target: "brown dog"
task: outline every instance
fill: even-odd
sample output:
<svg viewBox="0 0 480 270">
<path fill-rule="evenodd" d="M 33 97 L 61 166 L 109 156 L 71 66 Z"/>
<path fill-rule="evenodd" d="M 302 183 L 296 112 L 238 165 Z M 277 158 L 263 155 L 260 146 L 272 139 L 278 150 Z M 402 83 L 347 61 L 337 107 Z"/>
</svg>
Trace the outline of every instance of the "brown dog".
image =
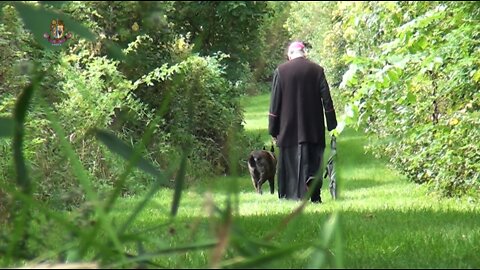
<svg viewBox="0 0 480 270">
<path fill-rule="evenodd" d="M 270 152 L 265 150 L 265 148 L 262 150 L 252 151 L 249 157 L 248 162 L 248 166 L 254 188 L 260 194 L 262 194 L 262 186 L 268 179 L 271 193 L 272 195 L 274 192 L 274 182 L 276 171 L 277 160 L 274 154 L 274 147 L 272 144 Z"/>
</svg>

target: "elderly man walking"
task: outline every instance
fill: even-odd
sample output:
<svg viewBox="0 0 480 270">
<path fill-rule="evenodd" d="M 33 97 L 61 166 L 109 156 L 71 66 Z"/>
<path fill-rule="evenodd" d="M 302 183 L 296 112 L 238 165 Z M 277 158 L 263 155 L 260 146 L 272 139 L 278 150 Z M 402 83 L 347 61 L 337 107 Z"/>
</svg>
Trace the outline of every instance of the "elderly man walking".
<svg viewBox="0 0 480 270">
<path fill-rule="evenodd" d="M 269 122 L 269 132 L 279 148 L 278 171 L 278 190 L 279 198 L 283 198 L 295 200 L 302 200 L 310 187 L 314 189 L 311 199 L 312 202 L 321 203 L 320 193 L 322 185 L 321 169 L 325 147 L 325 115 L 328 131 L 335 129 L 337 125 L 336 116 L 333 103 L 323 67 L 307 59 L 304 44 L 300 42 L 292 42 L 288 50 L 288 61 L 278 66 L 274 73 L 270 103 Z M 320 176 L 316 186 L 311 186 L 316 175 Z"/>
</svg>

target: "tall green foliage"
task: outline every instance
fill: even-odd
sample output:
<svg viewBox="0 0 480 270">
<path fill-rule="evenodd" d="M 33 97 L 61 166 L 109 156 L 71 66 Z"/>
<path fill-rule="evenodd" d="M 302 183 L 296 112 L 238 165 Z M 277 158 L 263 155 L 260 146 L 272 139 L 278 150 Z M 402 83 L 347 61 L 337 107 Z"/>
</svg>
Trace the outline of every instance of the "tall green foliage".
<svg viewBox="0 0 480 270">
<path fill-rule="evenodd" d="M 141 149 L 149 160 L 165 168 L 179 160 L 186 142 L 192 144 L 198 149 L 189 155 L 189 165 L 186 174 L 189 180 L 201 175 L 230 171 L 227 138 L 232 129 L 241 131 L 242 112 L 237 100 L 241 94 L 240 88 L 227 81 L 224 65 L 225 57 L 215 56 L 217 48 L 206 50 L 199 56 L 190 50 L 193 46 L 167 15 L 175 10 L 173 2 L 112 2 L 67 2 L 58 4 L 53 3 L 2 5 L 2 20 L 0 26 L 2 37 L 0 45 L 3 50 L 0 55 L 6 64 L 0 69 L 3 79 L 0 85 L 0 117 L 7 117 L 12 113 L 17 95 L 28 82 L 28 76 L 35 61 L 46 75 L 42 81 L 42 94 L 56 112 L 61 112 L 59 121 L 83 164 L 95 178 L 94 184 L 96 189 L 105 192 L 115 185 L 115 179 L 121 175 L 126 164 L 97 144 L 88 132 L 93 128 L 111 129 L 117 136 L 134 144 L 142 138 L 145 127 L 153 121 L 153 116 L 162 109 L 165 99 L 170 96 L 171 100 L 162 120 L 157 123 L 152 141 Z M 24 151 L 34 177 L 39 179 L 36 186 L 36 197 L 48 200 L 61 207 L 80 203 L 84 197 L 78 186 L 58 145 L 59 141 L 43 111 L 33 98 L 32 111 L 25 120 L 26 137 Z M 36 41 L 48 30 L 49 14 L 59 14 L 63 17 L 74 18 L 83 24 L 72 22 L 66 25 L 68 31 L 73 30 L 76 37 L 59 47 L 46 47 Z M 247 18 L 255 18 L 259 23 L 267 6 L 238 3 L 237 7 L 228 5 L 220 8 L 219 13 L 225 16 L 238 9 L 243 22 L 247 24 Z M 122 194 L 130 194 L 144 188 L 151 182 L 148 176 L 135 170 L 122 189 Z M 2 171 L 0 175 L 3 182 L 13 176 L 12 160 L 8 158 L 11 145 L 8 141 L 0 141 L 0 147 Z M 246 48 L 239 45 L 239 53 L 248 54 Z M 245 151 L 243 147 L 237 161 L 241 163 Z M 229 21 L 222 20 L 223 27 L 229 27 Z M 26 63 L 13 67 L 24 59 Z M 255 40 L 256 35 L 249 32 Z"/>
<path fill-rule="evenodd" d="M 194 45 L 194 51 L 206 55 L 218 52 L 222 52 L 230 56 L 226 59 L 227 69 L 227 76 L 229 80 L 236 81 L 241 75 L 242 70 L 241 66 L 245 63 L 252 65 L 263 51 L 258 47 L 260 39 L 259 30 L 264 20 L 271 12 L 267 2 L 229 1 L 220 2 L 198 1 L 190 1 L 188 2 L 178 1 L 174 3 L 172 11 L 168 15 L 169 20 L 173 23 L 173 27 L 174 31 L 188 37 Z"/>
<path fill-rule="evenodd" d="M 335 11 L 330 17 L 342 40 L 336 47 L 340 50 L 328 56 L 349 69 L 342 75 L 341 91 L 347 95 L 352 105 L 349 111 L 352 117 L 357 118 L 367 132 L 381 140 L 368 147 L 376 153 L 390 158 L 393 165 L 407 173 L 412 181 L 429 184 L 446 195 L 456 195 L 479 191 L 480 185 L 480 150 L 478 142 L 480 137 L 479 120 L 479 65 L 480 6 L 475 2 L 362 2 L 350 3 L 335 3 Z"/>
<path fill-rule="evenodd" d="M 281 63 L 286 60 L 286 49 L 289 39 L 289 34 L 287 30 L 284 26 L 288 19 L 292 3 L 283 1 L 273 1 L 268 3 L 272 11 L 272 15 L 265 19 L 264 24 L 259 28 L 260 36 L 260 40 L 256 48 L 257 50 L 261 52 L 253 64 L 254 68 L 254 77 L 256 81 L 266 81 L 271 82 L 274 69 Z"/>
</svg>

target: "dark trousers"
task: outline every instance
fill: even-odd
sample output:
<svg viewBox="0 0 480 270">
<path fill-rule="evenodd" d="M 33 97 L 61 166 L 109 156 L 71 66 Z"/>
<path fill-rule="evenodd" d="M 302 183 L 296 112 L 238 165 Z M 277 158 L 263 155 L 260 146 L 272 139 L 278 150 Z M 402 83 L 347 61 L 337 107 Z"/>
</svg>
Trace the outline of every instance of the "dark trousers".
<svg viewBox="0 0 480 270">
<path fill-rule="evenodd" d="M 318 176 L 319 180 L 317 186 L 311 186 L 314 190 L 311 199 L 312 202 L 321 202 L 320 196 L 321 188 L 323 183 L 322 174 L 323 156 L 325 148 L 317 144 L 303 143 L 293 147 L 280 147 L 279 152 L 279 158 L 277 176 L 278 174 L 278 188 L 279 198 L 283 198 L 295 200 L 302 200 L 307 193 L 307 180 L 312 177 Z"/>
</svg>

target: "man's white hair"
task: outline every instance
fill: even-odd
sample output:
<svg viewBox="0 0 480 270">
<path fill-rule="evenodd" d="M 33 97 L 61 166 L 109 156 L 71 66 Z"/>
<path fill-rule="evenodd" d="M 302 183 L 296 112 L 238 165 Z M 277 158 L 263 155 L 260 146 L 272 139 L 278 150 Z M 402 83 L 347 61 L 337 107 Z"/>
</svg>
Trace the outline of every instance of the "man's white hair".
<svg viewBox="0 0 480 270">
<path fill-rule="evenodd" d="M 288 55 L 289 57 L 293 59 L 293 58 L 302 57 L 306 56 L 306 52 L 302 49 L 297 49 L 293 50 L 289 50 Z"/>
<path fill-rule="evenodd" d="M 304 57 L 306 55 L 305 46 L 300 42 L 293 42 L 289 47 L 288 52 L 288 56 L 291 60 L 292 59 L 300 57 Z"/>
</svg>

